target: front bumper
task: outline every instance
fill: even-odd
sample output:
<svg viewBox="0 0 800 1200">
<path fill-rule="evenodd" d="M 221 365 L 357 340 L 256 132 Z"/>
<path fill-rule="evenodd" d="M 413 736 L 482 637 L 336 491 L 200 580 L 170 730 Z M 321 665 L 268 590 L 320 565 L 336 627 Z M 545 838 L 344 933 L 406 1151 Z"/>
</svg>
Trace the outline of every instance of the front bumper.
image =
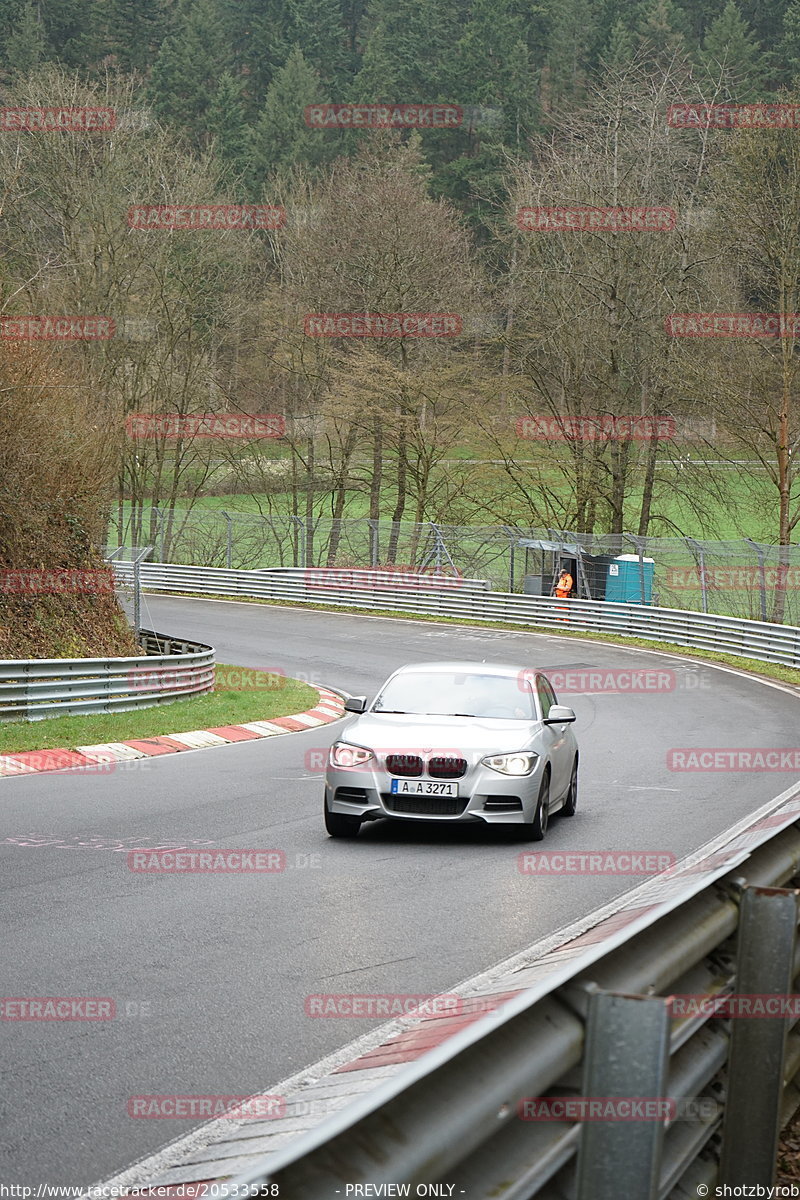
<svg viewBox="0 0 800 1200">
<path fill-rule="evenodd" d="M 469 767 L 465 775 L 456 780 L 434 780 L 458 783 L 458 797 L 391 795 L 391 782 L 397 778 L 375 764 L 350 769 L 329 766 L 326 771 L 325 794 L 326 805 L 331 812 L 372 820 L 387 817 L 404 820 L 473 822 L 482 821 L 487 824 L 523 824 L 532 822 L 539 791 L 543 761 L 539 757 L 531 775 L 511 777 L 479 764 Z M 429 781 L 434 777 L 424 773 L 419 779 Z"/>
</svg>

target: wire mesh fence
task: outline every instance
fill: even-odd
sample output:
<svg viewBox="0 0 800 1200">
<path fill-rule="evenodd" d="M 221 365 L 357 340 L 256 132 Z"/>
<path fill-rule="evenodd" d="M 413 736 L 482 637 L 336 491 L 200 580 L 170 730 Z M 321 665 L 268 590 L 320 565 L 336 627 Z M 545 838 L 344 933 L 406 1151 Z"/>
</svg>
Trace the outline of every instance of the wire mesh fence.
<svg viewBox="0 0 800 1200">
<path fill-rule="evenodd" d="M 469 526 L 384 520 L 264 515 L 218 510 L 167 510 L 152 506 L 130 515 L 111 524 L 109 542 L 119 546 L 140 540 L 142 532 L 153 549 L 149 560 L 165 563 L 240 569 L 271 569 L 283 567 L 366 567 L 447 573 L 488 580 L 494 590 L 551 595 L 558 571 L 565 564 L 574 576 L 576 598 L 611 599 L 605 592 L 616 561 L 629 560 L 638 568 L 633 594 L 612 596 L 668 607 L 786 623 L 800 624 L 800 546 L 765 545 L 751 541 L 704 541 L 691 538 L 639 537 L 633 534 L 588 534 L 564 530 L 493 525 Z"/>
</svg>

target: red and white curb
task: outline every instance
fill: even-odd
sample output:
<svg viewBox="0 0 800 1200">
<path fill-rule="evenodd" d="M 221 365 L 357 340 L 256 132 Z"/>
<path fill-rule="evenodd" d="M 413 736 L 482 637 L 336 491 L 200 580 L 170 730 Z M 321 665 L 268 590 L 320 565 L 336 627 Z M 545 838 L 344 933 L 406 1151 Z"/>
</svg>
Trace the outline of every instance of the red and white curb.
<svg viewBox="0 0 800 1200">
<path fill-rule="evenodd" d="M 186 1185 L 194 1185 L 191 1196 L 215 1195 L 211 1186 L 253 1169 L 278 1169 L 288 1144 L 313 1131 L 340 1110 L 386 1084 L 399 1091 L 427 1071 L 424 1056 L 437 1048 L 454 1056 L 469 1043 L 485 1035 L 485 1020 L 510 1017 L 562 984 L 745 861 L 764 842 L 800 820 L 800 788 L 797 783 L 667 871 L 486 972 L 462 983 L 441 997 L 442 1005 L 431 1002 L 415 1013 L 387 1023 L 249 1101 L 250 1110 L 260 1115 L 277 1114 L 264 1120 L 220 1118 L 207 1123 L 85 1194 L 100 1198 L 149 1187 L 165 1188 L 161 1196 L 189 1195 Z M 451 1001 L 459 999 L 455 1013 Z"/>
<path fill-rule="evenodd" d="M 305 712 L 237 725 L 223 726 L 205 730 L 194 730 L 149 738 L 82 746 L 71 749 L 60 748 L 0 755 L 0 776 L 15 776 L 46 772 L 62 772 L 75 769 L 95 769 L 100 765 L 146 758 L 193 749 L 199 749 L 270 737 L 285 733 L 302 731 L 340 719 L 344 713 L 343 697 L 327 688 L 317 688 L 320 699 L 315 707 Z"/>
</svg>

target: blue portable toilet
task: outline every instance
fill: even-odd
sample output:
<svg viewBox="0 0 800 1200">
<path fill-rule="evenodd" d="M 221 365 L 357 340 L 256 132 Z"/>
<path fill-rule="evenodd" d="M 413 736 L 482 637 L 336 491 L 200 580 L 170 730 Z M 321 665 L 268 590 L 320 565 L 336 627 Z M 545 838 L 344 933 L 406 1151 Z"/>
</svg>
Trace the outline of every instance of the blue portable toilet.
<svg viewBox="0 0 800 1200">
<path fill-rule="evenodd" d="M 654 573 L 654 560 L 650 558 L 639 559 L 638 555 L 626 554 L 615 557 L 608 565 L 605 595 L 605 601 L 629 603 L 652 604 L 652 588 Z M 642 574 L 644 578 L 644 602 L 642 598 Z"/>
</svg>

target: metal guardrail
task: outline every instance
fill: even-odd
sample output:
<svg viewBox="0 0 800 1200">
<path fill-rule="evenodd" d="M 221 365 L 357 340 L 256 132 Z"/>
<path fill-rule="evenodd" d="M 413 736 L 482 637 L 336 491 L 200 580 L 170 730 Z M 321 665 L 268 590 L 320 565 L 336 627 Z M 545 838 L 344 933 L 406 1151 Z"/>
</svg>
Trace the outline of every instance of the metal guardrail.
<svg viewBox="0 0 800 1200">
<path fill-rule="evenodd" d="M 140 639 L 146 652 L 143 656 L 92 659 L 0 660 L 0 720 L 35 720 L 55 716 L 127 711 L 212 691 L 214 683 L 215 650 L 211 647 L 162 634 L 143 630 Z"/>
<path fill-rule="evenodd" d="M 569 962 L 553 953 L 554 965 L 542 981 L 478 1020 L 307 1131 L 302 1131 L 256 1164 L 218 1184 L 220 1196 L 281 1194 L 296 1200 L 328 1200 L 335 1195 L 468 1195 L 471 1200 L 614 1200 L 681 1200 L 714 1193 L 714 1185 L 772 1184 L 779 1130 L 800 1104 L 800 1029 L 796 1017 L 727 1017 L 714 1014 L 714 1003 L 757 994 L 784 997 L 797 991 L 800 961 L 797 939 L 800 892 L 788 886 L 800 870 L 800 805 L 795 791 L 781 830 L 774 832 L 775 816 L 753 824 L 757 839 L 753 852 L 727 856 L 727 865 L 678 882 L 679 894 L 669 898 L 667 913 L 632 935 L 618 928 L 609 949 L 592 955 L 591 943 Z M 562 1097 L 664 1099 L 660 1120 L 525 1120 L 519 1106 L 533 1099 Z M 707 999 L 687 1015 L 677 1016 L 669 997 Z M 378 1190 L 381 1185 L 409 1185 L 409 1192 Z M 367 1183 L 371 1189 L 357 1193 L 341 1185 Z"/>
<path fill-rule="evenodd" d="M 141 564 L 141 586 L 153 590 L 291 601 L 308 604 L 414 613 L 466 620 L 480 620 L 581 631 L 602 632 L 663 642 L 800 667 L 800 628 L 734 617 L 626 603 L 558 599 L 489 591 L 485 581 L 446 576 L 397 574 L 362 569 L 287 568 L 279 570 L 233 570 L 153 563 Z M 131 584 L 132 574 L 130 563 L 113 563 L 120 584 Z"/>
</svg>

